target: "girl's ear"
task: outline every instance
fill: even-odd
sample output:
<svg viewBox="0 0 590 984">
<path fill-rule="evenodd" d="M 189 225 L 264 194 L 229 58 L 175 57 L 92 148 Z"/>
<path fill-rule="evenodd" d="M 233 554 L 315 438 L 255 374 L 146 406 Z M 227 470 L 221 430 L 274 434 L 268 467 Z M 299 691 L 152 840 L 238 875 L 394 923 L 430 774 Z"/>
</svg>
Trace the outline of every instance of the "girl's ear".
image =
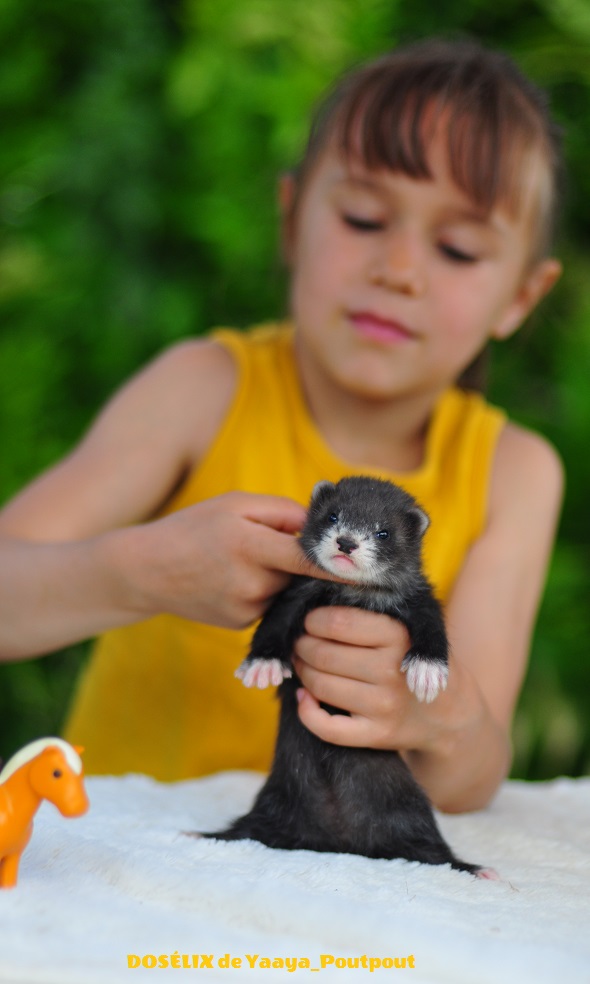
<svg viewBox="0 0 590 984">
<path fill-rule="evenodd" d="M 512 302 L 506 309 L 499 322 L 492 332 L 492 338 L 503 341 L 512 335 L 541 300 L 550 291 L 561 275 L 562 265 L 556 258 L 550 258 L 540 262 L 526 275 L 516 293 Z"/>
<path fill-rule="evenodd" d="M 285 172 L 279 177 L 278 188 L 278 201 L 281 218 L 281 249 L 284 262 L 290 267 L 292 263 L 293 257 L 295 230 L 295 218 L 297 191 L 297 181 L 294 172 Z"/>
</svg>

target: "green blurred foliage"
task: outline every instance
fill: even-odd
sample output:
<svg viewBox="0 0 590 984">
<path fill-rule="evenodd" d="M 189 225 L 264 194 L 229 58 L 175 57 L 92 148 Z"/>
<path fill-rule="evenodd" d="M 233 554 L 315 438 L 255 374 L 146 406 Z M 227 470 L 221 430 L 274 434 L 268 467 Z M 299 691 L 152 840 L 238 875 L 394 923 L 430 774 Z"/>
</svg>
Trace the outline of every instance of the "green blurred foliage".
<svg viewBox="0 0 590 984">
<path fill-rule="evenodd" d="M 276 198 L 277 176 L 296 162 L 304 142 L 310 109 L 324 88 L 342 70 L 397 43 L 434 33 L 468 33 L 506 50 L 550 93 L 555 114 L 565 127 L 570 183 L 559 250 L 567 275 L 528 328 L 494 352 L 490 393 L 516 419 L 547 433 L 561 451 L 568 472 L 568 490 L 560 534 L 515 727 L 515 775 L 533 778 L 590 771 L 588 608 L 590 523 L 585 505 L 590 481 L 590 458 L 586 450 L 590 412 L 590 292 L 587 275 L 590 246 L 590 9 L 585 0 L 328 0 L 80 0 L 4 0 L 0 6 L 0 102 L 4 129 L 0 146 L 0 432 L 1 436 L 0 499 L 4 500 L 69 448 L 105 398 L 138 366 L 169 342 L 220 323 L 246 325 L 284 312 L 286 288 L 279 258 Z M 86 646 L 43 659 L 0 667 L 0 749 L 5 757 L 30 738 L 57 731 Z"/>
</svg>

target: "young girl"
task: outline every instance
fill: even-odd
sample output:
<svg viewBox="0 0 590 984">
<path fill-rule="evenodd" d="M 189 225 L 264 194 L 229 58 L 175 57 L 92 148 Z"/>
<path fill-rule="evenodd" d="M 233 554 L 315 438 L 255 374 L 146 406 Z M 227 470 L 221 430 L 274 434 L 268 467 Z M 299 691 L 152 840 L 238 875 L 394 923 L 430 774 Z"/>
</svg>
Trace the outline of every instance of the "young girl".
<svg viewBox="0 0 590 984">
<path fill-rule="evenodd" d="M 252 625 L 293 572 L 319 573 L 303 560 L 296 538 L 314 482 L 359 473 L 393 479 L 418 498 L 433 520 L 425 539 L 426 571 L 445 607 L 452 651 L 448 689 L 429 705 L 419 703 L 409 692 L 399 666 L 409 644 L 405 628 L 386 616 L 348 608 L 317 609 L 307 617 L 306 634 L 296 645 L 295 666 L 302 683 L 300 717 L 309 730 L 333 743 L 400 750 L 437 807 L 455 811 L 483 807 L 510 769 L 510 726 L 558 516 L 563 476 L 557 455 L 543 439 L 510 423 L 479 396 L 455 385 L 490 341 L 508 338 L 557 279 L 561 267 L 549 254 L 559 178 L 557 139 L 542 98 L 507 58 L 473 44 L 429 41 L 392 53 L 354 72 L 336 87 L 319 112 L 301 169 L 281 183 L 285 250 L 292 275 L 291 322 L 242 333 L 227 330 L 173 347 L 126 385 L 110 402 L 77 449 L 8 504 L 0 518 L 1 653 L 5 659 L 25 658 L 103 632 L 81 684 L 65 734 L 86 747 L 85 766 L 93 772 L 145 771 L 169 781 L 229 768 L 267 768 L 272 757 L 277 709 L 273 692 L 246 690 L 232 675 L 246 652 Z M 326 714 L 322 701 L 349 711 L 349 716 Z"/>
</svg>

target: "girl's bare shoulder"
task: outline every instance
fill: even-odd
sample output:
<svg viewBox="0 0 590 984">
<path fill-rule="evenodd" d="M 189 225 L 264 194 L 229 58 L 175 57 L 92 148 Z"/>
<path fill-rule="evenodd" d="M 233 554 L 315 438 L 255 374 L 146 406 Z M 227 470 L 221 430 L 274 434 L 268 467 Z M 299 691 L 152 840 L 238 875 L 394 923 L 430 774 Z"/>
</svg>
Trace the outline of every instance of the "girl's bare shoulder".
<svg viewBox="0 0 590 984">
<path fill-rule="evenodd" d="M 175 433 L 186 447 L 187 455 L 195 464 L 204 454 L 215 435 L 230 405 L 236 389 L 238 371 L 236 363 L 230 352 L 212 338 L 185 340 L 174 344 L 160 355 L 142 371 L 137 379 L 141 399 L 148 404 L 159 407 L 159 414 L 167 415 Z"/>
<path fill-rule="evenodd" d="M 499 439 L 493 470 L 490 497 L 490 516 L 499 520 L 504 516 L 527 526 L 541 525 L 552 530 L 558 516 L 563 496 L 564 480 L 564 467 L 558 451 L 545 437 L 520 425 L 510 422 L 504 428 Z"/>
<path fill-rule="evenodd" d="M 209 340 L 191 341 L 174 344 L 130 378 L 107 402 L 77 446 L 65 457 L 27 487 L 4 508 L 0 517 L 0 530 L 10 535 L 49 540 L 82 538 L 116 527 L 142 521 L 156 513 L 186 475 L 199 461 L 213 440 L 233 397 L 237 379 L 237 371 L 231 356 L 219 345 Z"/>
<path fill-rule="evenodd" d="M 495 472 L 499 478 L 510 482 L 511 475 L 520 482 L 524 474 L 527 479 L 526 485 L 541 480 L 550 493 L 561 492 L 564 478 L 564 466 L 558 451 L 548 439 L 536 432 L 513 422 L 509 422 L 503 429 L 499 439 L 495 465 Z"/>
</svg>

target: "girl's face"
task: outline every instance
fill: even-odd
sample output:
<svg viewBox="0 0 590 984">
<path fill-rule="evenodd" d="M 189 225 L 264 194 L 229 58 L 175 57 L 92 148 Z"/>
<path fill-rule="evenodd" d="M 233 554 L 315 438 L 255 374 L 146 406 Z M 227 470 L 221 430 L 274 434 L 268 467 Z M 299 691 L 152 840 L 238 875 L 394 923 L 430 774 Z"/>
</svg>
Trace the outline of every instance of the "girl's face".
<svg viewBox="0 0 590 984">
<path fill-rule="evenodd" d="M 419 180 L 388 170 L 369 170 L 360 163 L 348 168 L 334 151 L 325 150 L 301 194 L 287 242 L 292 271 L 292 310 L 297 329 L 297 347 L 302 370 L 307 368 L 343 390 L 371 400 L 391 399 L 404 394 L 434 396 L 455 380 L 491 338 L 504 338 L 511 334 L 559 275 L 558 261 L 545 260 L 532 269 L 528 265 L 531 249 L 530 219 L 525 215 L 515 219 L 498 207 L 486 216 L 451 179 L 441 135 L 433 139 L 429 158 L 433 179 Z"/>
</svg>

